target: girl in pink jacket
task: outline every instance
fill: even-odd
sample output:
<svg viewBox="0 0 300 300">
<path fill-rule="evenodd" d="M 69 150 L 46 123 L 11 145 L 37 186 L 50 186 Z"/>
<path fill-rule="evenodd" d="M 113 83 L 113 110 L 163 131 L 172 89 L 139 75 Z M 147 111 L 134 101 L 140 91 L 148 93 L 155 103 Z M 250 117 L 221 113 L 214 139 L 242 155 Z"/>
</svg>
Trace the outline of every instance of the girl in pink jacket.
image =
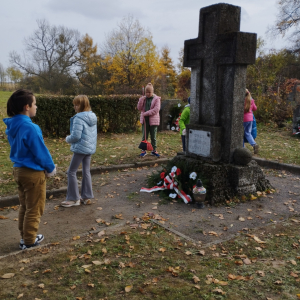
<svg viewBox="0 0 300 300">
<path fill-rule="evenodd" d="M 155 155 L 157 157 L 161 157 L 156 150 L 157 146 L 156 139 L 157 132 L 157 128 L 160 123 L 160 118 L 159 114 L 160 108 L 160 102 L 161 98 L 153 93 L 154 91 L 153 85 L 150 83 L 148 83 L 145 89 L 146 96 L 143 96 L 139 99 L 137 107 L 138 110 L 141 111 L 140 120 L 141 125 L 142 123 L 142 129 L 143 135 L 142 140 L 147 139 L 150 131 L 151 142 L 153 149 L 151 155 Z M 139 157 L 143 157 L 148 154 L 146 151 L 142 151 Z M 146 137 L 144 136 L 145 134 L 144 126 L 146 126 Z"/>
<path fill-rule="evenodd" d="M 254 154 L 257 154 L 259 149 L 259 145 L 257 145 L 253 138 L 251 134 L 253 121 L 253 111 L 257 110 L 254 99 L 252 99 L 250 92 L 246 89 L 245 99 L 244 106 L 244 118 L 243 122 L 244 128 L 244 135 L 247 140 L 254 150 Z"/>
</svg>

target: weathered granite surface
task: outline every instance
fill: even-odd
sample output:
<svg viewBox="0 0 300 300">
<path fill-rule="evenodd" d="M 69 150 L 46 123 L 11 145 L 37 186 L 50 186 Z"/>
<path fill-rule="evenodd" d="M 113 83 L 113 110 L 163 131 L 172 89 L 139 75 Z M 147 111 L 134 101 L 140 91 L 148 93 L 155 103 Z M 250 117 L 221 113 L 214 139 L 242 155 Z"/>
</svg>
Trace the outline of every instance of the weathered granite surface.
<svg viewBox="0 0 300 300">
<path fill-rule="evenodd" d="M 227 163 L 231 162 L 234 149 L 243 145 L 243 117 L 244 95 L 246 80 L 246 73 L 247 65 L 255 62 L 256 46 L 256 34 L 240 32 L 240 17 L 241 9 L 240 7 L 222 3 L 205 7 L 200 10 L 199 32 L 198 38 L 185 41 L 184 52 L 184 67 L 192 67 L 191 84 L 191 110 L 190 125 L 186 128 L 195 130 L 197 125 L 206 126 L 208 132 L 215 131 L 218 126 L 222 133 L 218 140 L 211 140 L 210 147 L 213 149 L 210 156 L 196 155 L 207 160 L 216 161 L 220 160 Z M 190 131 L 188 129 L 187 134 L 187 145 L 189 145 L 189 135 Z M 187 155 L 193 155 L 187 148 Z M 214 128 L 210 131 L 208 127 Z"/>
<path fill-rule="evenodd" d="M 252 154 L 248 148 L 244 147 L 240 148 L 236 148 L 234 151 L 233 156 L 233 163 L 237 165 L 247 165 L 252 159 Z"/>
<path fill-rule="evenodd" d="M 173 159 L 174 165 L 179 161 L 191 170 L 201 174 L 201 178 L 206 182 L 207 199 L 216 203 L 222 202 L 235 196 L 251 194 L 257 191 L 262 191 L 272 187 L 265 177 L 261 169 L 255 161 L 251 159 L 252 154 L 243 149 L 243 127 L 244 99 L 246 84 L 246 73 L 247 65 L 255 63 L 256 47 L 256 34 L 240 32 L 240 23 L 241 7 L 222 3 L 202 8 L 200 12 L 199 31 L 198 38 L 185 41 L 184 54 L 184 67 L 192 67 L 191 82 L 191 110 L 190 123 L 187 127 L 186 143 L 187 147 L 186 155 L 179 155 Z"/>
<path fill-rule="evenodd" d="M 206 198 L 211 204 L 222 203 L 226 200 L 231 199 L 236 196 L 247 195 L 255 193 L 257 191 L 264 191 L 272 188 L 271 184 L 265 177 L 257 162 L 253 160 L 247 165 L 243 166 L 221 163 L 212 163 L 182 155 L 178 155 L 171 161 L 176 165 L 184 162 L 186 167 L 200 175 L 200 177 L 205 183 L 205 187 L 207 191 L 207 196 Z"/>
</svg>

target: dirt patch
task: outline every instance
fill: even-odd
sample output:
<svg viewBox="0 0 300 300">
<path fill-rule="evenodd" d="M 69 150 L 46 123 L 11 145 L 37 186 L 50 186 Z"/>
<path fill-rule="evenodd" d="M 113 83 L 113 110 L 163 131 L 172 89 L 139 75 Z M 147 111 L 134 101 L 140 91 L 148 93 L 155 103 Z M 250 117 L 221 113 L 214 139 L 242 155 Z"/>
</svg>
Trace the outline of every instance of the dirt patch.
<svg viewBox="0 0 300 300">
<path fill-rule="evenodd" d="M 59 207 L 60 202 L 64 200 L 64 196 L 59 198 L 55 197 L 47 201 L 45 212 L 41 220 L 39 233 L 45 234 L 45 243 L 55 242 L 93 231 L 100 230 L 128 222 L 134 222 L 134 217 L 150 212 L 161 215 L 165 220 L 162 225 L 172 228 L 190 237 L 198 243 L 203 245 L 209 243 L 227 240 L 237 234 L 250 232 L 253 228 L 262 227 L 268 224 L 275 224 L 293 215 L 297 214 L 300 210 L 299 188 L 300 184 L 300 178 L 291 174 L 274 172 L 266 176 L 276 189 L 276 193 L 245 203 L 232 203 L 231 206 L 207 207 L 203 209 L 198 209 L 192 204 L 185 205 L 181 200 L 167 201 L 160 199 L 158 195 L 139 192 L 141 187 L 146 186 L 147 176 L 161 167 L 150 168 L 145 167 L 141 168 L 112 172 L 93 176 L 93 183 L 95 198 L 91 205 L 67 208 Z M 4 255 L 18 250 L 20 236 L 17 227 L 18 211 L 4 209 L 1 214 L 9 219 L 0 219 L 0 234 L 1 240 L 0 255 Z"/>
</svg>

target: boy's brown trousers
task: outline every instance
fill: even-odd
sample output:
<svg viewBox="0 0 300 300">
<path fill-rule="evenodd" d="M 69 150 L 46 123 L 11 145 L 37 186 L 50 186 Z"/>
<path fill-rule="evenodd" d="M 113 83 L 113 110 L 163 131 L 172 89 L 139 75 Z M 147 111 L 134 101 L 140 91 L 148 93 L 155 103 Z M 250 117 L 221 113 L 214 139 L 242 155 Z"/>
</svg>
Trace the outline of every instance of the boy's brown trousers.
<svg viewBox="0 0 300 300">
<path fill-rule="evenodd" d="M 20 203 L 19 214 L 19 228 L 21 236 L 24 240 L 24 245 L 30 245 L 35 243 L 37 232 L 39 227 L 40 219 L 43 214 L 45 206 L 46 194 L 46 179 L 44 171 L 39 171 L 23 167 L 14 167 L 13 171 L 14 175 L 14 178 L 18 185 L 19 199 Z"/>
</svg>

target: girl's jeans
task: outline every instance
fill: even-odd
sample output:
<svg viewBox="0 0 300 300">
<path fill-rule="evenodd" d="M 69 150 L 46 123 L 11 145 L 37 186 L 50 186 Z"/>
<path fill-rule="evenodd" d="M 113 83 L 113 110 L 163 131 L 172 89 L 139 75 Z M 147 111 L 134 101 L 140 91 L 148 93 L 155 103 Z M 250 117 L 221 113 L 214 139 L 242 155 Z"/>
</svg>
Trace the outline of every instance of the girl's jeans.
<svg viewBox="0 0 300 300">
<path fill-rule="evenodd" d="M 87 199 L 94 198 L 92 187 L 92 182 L 91 178 L 90 169 L 91 155 L 80 154 L 78 153 L 74 153 L 67 173 L 68 177 L 68 184 L 66 200 L 78 201 L 80 198 L 76 173 L 81 162 L 82 164 L 82 176 L 81 195 L 82 199 Z"/>
<path fill-rule="evenodd" d="M 252 129 L 252 125 L 253 121 L 248 121 L 250 122 L 243 122 L 244 128 L 244 135 L 247 140 L 251 146 L 254 146 L 256 144 L 251 134 Z"/>
</svg>

